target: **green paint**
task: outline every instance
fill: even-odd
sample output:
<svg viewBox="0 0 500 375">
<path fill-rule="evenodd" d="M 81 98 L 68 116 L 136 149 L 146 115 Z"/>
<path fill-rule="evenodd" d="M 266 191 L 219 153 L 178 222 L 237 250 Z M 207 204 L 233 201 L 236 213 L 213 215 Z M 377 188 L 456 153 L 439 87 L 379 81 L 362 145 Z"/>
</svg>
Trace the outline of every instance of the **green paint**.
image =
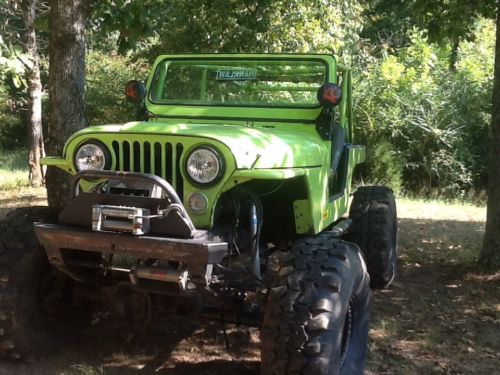
<svg viewBox="0 0 500 375">
<path fill-rule="evenodd" d="M 75 174 L 73 159 L 75 152 L 80 145 L 91 140 L 100 140 L 110 151 L 113 170 L 131 170 L 135 159 L 139 160 L 137 171 L 143 172 L 160 170 L 159 175 L 168 180 L 175 188 L 183 180 L 183 201 L 187 202 L 189 195 L 195 192 L 202 192 L 207 196 L 209 204 L 205 212 L 197 215 L 191 212 L 193 222 L 199 228 L 207 228 L 212 225 L 214 207 L 221 194 L 240 184 L 253 180 L 287 180 L 293 178 L 302 178 L 307 190 L 307 198 L 293 202 L 297 234 L 314 234 L 323 230 L 341 217 L 347 209 L 353 170 L 356 165 L 364 161 L 365 156 L 364 147 L 350 149 L 346 190 L 333 201 L 328 186 L 330 167 L 331 142 L 323 140 L 317 132 L 314 122 L 322 109 L 314 105 L 268 107 L 211 105 L 155 104 L 149 98 L 161 96 L 163 88 L 157 82 L 154 86 L 154 92 L 149 92 L 153 79 L 163 81 L 167 75 L 165 59 L 194 59 L 192 55 L 159 56 L 153 67 L 148 82 L 148 95 L 145 103 L 149 112 L 154 114 L 148 122 L 131 122 L 121 125 L 92 126 L 76 133 L 66 142 L 63 157 L 43 157 L 42 163 L 49 166 L 56 166 L 71 174 Z M 230 61 L 259 59 L 263 61 L 312 60 L 325 64 L 330 82 L 337 83 L 339 77 L 343 90 L 343 98 L 337 110 L 339 114 L 338 121 L 346 130 L 348 140 L 352 141 L 352 113 L 350 72 L 347 68 L 337 65 L 334 58 L 328 55 L 193 55 L 196 59 L 208 60 L 212 59 Z M 186 174 L 185 165 L 187 157 L 192 150 L 204 144 L 217 150 L 224 159 L 225 170 L 220 180 L 214 185 L 203 187 L 191 183 Z M 212 73 L 206 69 L 200 73 L 199 87 L 193 90 L 200 100 L 207 101 L 209 97 L 208 83 Z M 248 72 L 235 73 L 223 71 L 218 73 L 224 80 L 242 75 L 250 77 Z M 311 90 L 309 87 L 296 86 L 290 91 Z M 280 93 L 279 85 L 268 91 Z"/>
<path fill-rule="evenodd" d="M 298 200 L 293 203 L 294 211 L 296 232 L 299 234 L 304 234 L 313 231 L 312 222 L 310 202 L 309 200 Z"/>
</svg>

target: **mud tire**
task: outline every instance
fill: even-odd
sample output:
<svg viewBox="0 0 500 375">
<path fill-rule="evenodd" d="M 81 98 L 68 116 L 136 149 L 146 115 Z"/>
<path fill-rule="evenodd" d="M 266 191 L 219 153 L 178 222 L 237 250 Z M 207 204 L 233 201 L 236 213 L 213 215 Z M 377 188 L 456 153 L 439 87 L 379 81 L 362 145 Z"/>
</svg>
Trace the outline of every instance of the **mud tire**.
<svg viewBox="0 0 500 375">
<path fill-rule="evenodd" d="M 19 208 L 9 213 L 6 220 L 0 222 L 0 356 L 9 359 L 26 359 L 50 354 L 60 346 L 68 343 L 67 337 L 76 334 L 81 326 L 81 320 L 77 323 L 71 319 L 67 319 L 67 313 L 72 300 L 72 289 L 73 283 L 67 277 L 50 267 L 46 255 L 36 239 L 33 228 L 33 221 L 55 222 L 56 216 L 55 212 L 46 207 Z M 42 300 L 42 290 L 50 290 L 50 298 L 57 298 L 57 303 L 52 299 L 48 308 L 47 300 Z M 53 292 L 57 289 L 57 297 Z M 57 305 L 57 310 L 52 309 Z"/>
<path fill-rule="evenodd" d="M 261 374 L 363 374 L 367 346 L 369 311 L 371 296 L 369 285 L 369 279 L 360 250 L 355 244 L 332 238 L 326 235 L 321 235 L 297 240 L 290 251 L 282 260 L 278 276 L 270 289 L 261 332 Z"/>
<path fill-rule="evenodd" d="M 371 287 L 375 289 L 382 289 L 388 287 L 395 278 L 397 262 L 397 215 L 395 198 L 391 189 L 379 186 L 368 186 L 358 188 L 354 195 L 350 209 L 349 217 L 353 220 L 353 224 L 349 230 L 346 239 L 357 244 L 361 249 L 365 257 L 371 282 Z"/>
</svg>

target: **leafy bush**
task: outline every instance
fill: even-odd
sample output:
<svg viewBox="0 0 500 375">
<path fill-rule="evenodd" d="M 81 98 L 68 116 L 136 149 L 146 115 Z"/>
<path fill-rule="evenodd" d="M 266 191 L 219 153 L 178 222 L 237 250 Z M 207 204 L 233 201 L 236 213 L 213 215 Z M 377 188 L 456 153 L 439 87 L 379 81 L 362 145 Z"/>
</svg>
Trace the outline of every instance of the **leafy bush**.
<svg viewBox="0 0 500 375">
<path fill-rule="evenodd" d="M 16 110 L 16 102 L 11 100 L 10 96 L 6 87 L 0 82 L 0 85 L 5 87 L 0 87 L 0 149 L 9 150 L 25 146 L 26 142 L 27 132 L 20 115 L 20 111 Z"/>
<path fill-rule="evenodd" d="M 136 114 L 136 106 L 126 101 L 124 91 L 126 83 L 131 79 L 146 80 L 149 66 L 144 60 L 133 60 L 132 58 L 116 54 L 109 55 L 98 51 L 92 51 L 87 55 L 86 66 L 87 64 L 86 79 L 86 106 L 87 120 L 90 125 L 96 125 L 114 123 L 121 123 L 135 120 Z"/>
<path fill-rule="evenodd" d="M 490 116 L 492 65 L 480 63 L 472 53 L 462 53 L 458 72 L 449 72 L 447 61 L 442 57 L 450 51 L 444 48 L 428 44 L 420 35 L 414 34 L 411 45 L 370 65 L 366 70 L 356 75 L 355 100 L 357 134 L 370 150 L 367 155 L 367 168 L 363 169 L 365 179 L 372 181 L 387 181 L 394 186 L 398 185 L 396 180 L 401 177 L 401 184 L 408 193 L 418 193 L 430 196 L 438 192 L 441 197 L 464 197 L 472 187 L 481 188 L 484 184 L 486 149 Z M 490 24 L 486 21 L 479 33 L 490 33 Z M 484 52 L 491 59 L 493 45 L 487 45 Z M 391 153 L 396 158 L 391 164 L 388 157 Z M 465 44 L 462 48 L 470 52 L 471 46 Z M 384 168 L 376 168 L 377 163 L 383 164 Z"/>
<path fill-rule="evenodd" d="M 395 150 L 393 145 L 389 141 L 382 139 L 378 142 L 373 142 L 367 149 L 367 160 L 356 169 L 356 174 L 361 177 L 363 185 L 381 185 L 389 187 L 398 195 L 402 189 L 402 184 L 403 162 L 401 158 Z"/>
<path fill-rule="evenodd" d="M 10 149 L 18 148 L 25 145 L 27 132 L 24 127 L 21 115 L 25 102 L 24 98 L 25 90 L 24 80 L 22 78 L 22 63 L 11 57 L 7 54 L 6 48 L 2 46 L 0 37 L 0 149 Z"/>
</svg>

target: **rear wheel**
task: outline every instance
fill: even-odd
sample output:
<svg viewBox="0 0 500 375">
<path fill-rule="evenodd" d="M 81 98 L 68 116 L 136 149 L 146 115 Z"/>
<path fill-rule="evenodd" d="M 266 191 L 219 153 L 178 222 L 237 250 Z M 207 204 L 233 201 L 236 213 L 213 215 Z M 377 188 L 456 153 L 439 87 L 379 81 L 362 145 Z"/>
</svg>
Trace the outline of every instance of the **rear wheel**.
<svg viewBox="0 0 500 375">
<path fill-rule="evenodd" d="M 370 301 L 369 279 L 359 248 L 354 244 L 331 238 L 325 234 L 316 237 L 300 239 L 293 246 L 291 250 L 284 258 L 277 278 L 269 293 L 261 334 L 261 374 L 305 373 L 326 374 L 363 374 L 368 332 L 368 321 Z"/>
<path fill-rule="evenodd" d="M 396 203 L 392 190 L 386 187 L 378 186 L 359 187 L 354 195 L 351 205 L 349 217 L 354 221 L 345 239 L 358 244 L 365 256 L 372 288 L 381 289 L 390 285 L 396 275 L 397 255 L 397 220 Z"/>
</svg>

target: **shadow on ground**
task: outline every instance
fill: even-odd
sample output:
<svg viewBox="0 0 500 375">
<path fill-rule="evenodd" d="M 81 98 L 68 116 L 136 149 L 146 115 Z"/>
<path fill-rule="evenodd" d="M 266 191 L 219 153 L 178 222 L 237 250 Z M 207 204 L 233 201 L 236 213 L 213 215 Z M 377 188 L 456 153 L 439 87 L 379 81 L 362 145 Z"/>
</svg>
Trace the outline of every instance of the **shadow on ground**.
<svg viewBox="0 0 500 375">
<path fill-rule="evenodd" d="M 168 374 L 179 375 L 235 373 L 242 374 L 257 374 L 260 364 L 258 334 L 256 329 L 239 329 L 230 325 L 226 327 L 230 349 L 226 350 L 221 324 L 204 321 L 198 321 L 193 318 L 173 315 L 148 326 L 134 328 L 126 325 L 122 322 L 118 323 L 104 320 L 88 329 L 78 342 L 70 345 L 62 352 L 43 358 L 31 358 L 29 363 L 20 364 L 14 363 L 1 365 L 0 374 L 84 374 L 88 375 L 101 374 Z"/>
<path fill-rule="evenodd" d="M 403 219 L 400 222 L 400 259 L 397 279 L 389 290 L 374 292 L 374 304 L 371 321 L 368 368 L 368 374 L 430 373 L 455 374 L 498 374 L 500 370 L 500 273 L 480 269 L 475 262 L 479 252 L 484 229 L 483 223 Z"/>
<path fill-rule="evenodd" d="M 372 313 L 367 374 L 500 374 L 500 274 L 478 268 L 475 263 L 480 248 L 484 223 L 467 222 L 400 219 L 400 259 L 397 279 L 389 290 L 374 292 L 374 305 Z M 150 374 L 257 374 L 259 369 L 259 335 L 256 329 L 228 327 L 228 335 L 231 346 L 229 353 L 225 350 L 223 331 L 219 323 L 199 322 L 190 317 L 172 316 L 146 327 L 134 328 L 107 319 L 93 326 L 79 342 L 50 357 L 34 360 L 29 364 L 12 364 L 0 366 L 0 373 L 32 374 Z"/>
</svg>

